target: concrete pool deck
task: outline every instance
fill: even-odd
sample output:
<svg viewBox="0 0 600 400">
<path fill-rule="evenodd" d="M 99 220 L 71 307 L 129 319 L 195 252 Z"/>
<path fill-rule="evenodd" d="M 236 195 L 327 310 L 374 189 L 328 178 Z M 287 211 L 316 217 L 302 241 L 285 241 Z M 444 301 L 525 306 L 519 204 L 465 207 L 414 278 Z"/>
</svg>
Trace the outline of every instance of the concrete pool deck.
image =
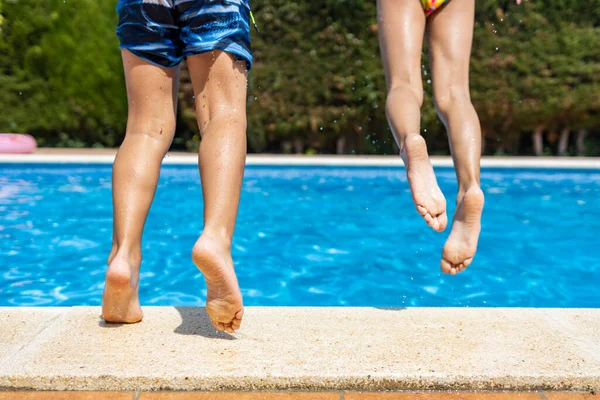
<svg viewBox="0 0 600 400">
<path fill-rule="evenodd" d="M 247 159 L 247 165 L 284 166 L 357 166 L 402 167 L 403 164 L 399 156 L 392 155 L 382 156 L 336 155 L 283 155 L 261 154 L 248 154 Z M 23 163 L 38 163 L 59 164 L 80 163 L 111 164 L 114 160 L 116 149 L 88 149 L 41 148 L 32 154 L 0 154 L 0 164 Z M 518 157 L 489 156 L 481 158 L 481 166 L 485 168 L 548 168 L 581 169 L 600 169 L 600 158 L 586 157 Z M 169 152 L 165 158 L 163 164 L 168 165 L 197 165 L 197 154 L 187 152 Z M 453 165 L 451 157 L 445 156 L 431 156 L 431 162 L 435 167 L 449 167 Z"/>
<path fill-rule="evenodd" d="M 411 391 L 452 390 L 475 391 L 600 391 L 600 309 L 422 308 L 394 309 L 361 308 L 248 307 L 241 330 L 233 336 L 214 331 L 203 308 L 146 307 L 144 322 L 133 325 L 107 325 L 101 321 L 99 307 L 47 308 L 7 307 L 0 310 L 0 390 L 140 391 Z"/>
</svg>

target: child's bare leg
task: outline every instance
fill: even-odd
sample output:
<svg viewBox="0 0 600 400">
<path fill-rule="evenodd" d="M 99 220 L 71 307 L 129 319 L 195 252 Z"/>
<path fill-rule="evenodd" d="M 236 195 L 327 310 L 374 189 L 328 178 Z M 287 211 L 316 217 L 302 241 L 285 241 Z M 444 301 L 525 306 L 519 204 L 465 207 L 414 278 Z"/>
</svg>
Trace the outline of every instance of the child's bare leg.
<svg viewBox="0 0 600 400">
<path fill-rule="evenodd" d="M 469 65 L 473 31 L 474 15 L 474 0 L 456 0 L 450 2 L 442 9 L 434 13 L 428 21 L 428 39 L 432 62 L 433 83 L 436 108 L 447 129 L 459 186 L 456 210 L 450 235 L 443 249 L 441 265 L 443 272 L 454 274 L 463 270 L 471 263 L 476 251 L 480 229 L 480 222 L 484 201 L 484 197 L 479 185 L 480 171 L 481 133 L 478 117 L 470 99 L 469 84 Z"/>
<path fill-rule="evenodd" d="M 131 323 L 141 321 L 142 315 L 138 296 L 139 272 L 141 260 L 141 241 L 143 228 L 157 185 L 161 162 L 172 141 L 175 129 L 176 99 L 178 68 L 166 69 L 155 66 L 137 57 L 128 51 L 123 49 L 122 54 L 127 86 L 129 112 L 126 135 L 117 155 L 113 167 L 113 207 L 114 211 L 113 246 L 110 256 L 102 304 L 102 314 L 104 319 L 109 322 Z"/>
<path fill-rule="evenodd" d="M 246 153 L 246 104 L 247 74 L 244 62 L 235 61 L 230 54 L 219 51 L 215 51 L 187 58 L 195 94 L 197 118 L 202 138 L 199 153 L 199 163 L 204 201 L 204 230 L 194 247 L 192 256 L 195 263 L 205 276 L 208 291 L 207 302 L 207 312 L 216 329 L 231 333 L 240 327 L 243 311 L 242 299 L 231 256 L 231 244 L 238 210 Z"/>
<path fill-rule="evenodd" d="M 388 93 L 386 103 L 386 114 L 406 167 L 414 202 L 418 211 L 432 228 L 438 231 L 444 230 L 447 224 L 446 207 L 445 199 L 437 183 L 428 155 L 425 141 L 420 134 L 420 110 L 423 100 L 423 90 L 421 76 L 421 57 L 425 19 L 425 15 L 419 1 L 378 0 L 378 13 L 380 44 L 386 75 Z"/>
</svg>

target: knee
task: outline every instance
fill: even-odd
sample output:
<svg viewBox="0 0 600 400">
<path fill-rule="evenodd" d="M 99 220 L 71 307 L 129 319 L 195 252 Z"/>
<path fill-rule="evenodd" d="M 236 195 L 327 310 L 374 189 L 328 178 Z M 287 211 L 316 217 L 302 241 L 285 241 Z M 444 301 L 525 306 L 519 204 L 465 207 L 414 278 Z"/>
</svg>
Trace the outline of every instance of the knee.
<svg viewBox="0 0 600 400">
<path fill-rule="evenodd" d="M 451 85 L 441 89 L 435 90 L 434 97 L 434 102 L 436 109 L 440 114 L 444 115 L 449 113 L 453 107 L 470 104 L 470 96 L 468 88 L 456 85 Z"/>
<path fill-rule="evenodd" d="M 232 134 L 245 134 L 247 126 L 246 109 L 225 105 L 217 108 L 215 111 L 204 116 L 198 115 L 198 125 L 201 136 L 204 137 L 214 131 L 221 131 L 225 130 Z"/>
<path fill-rule="evenodd" d="M 423 102 L 423 90 L 419 85 L 406 82 L 392 85 L 389 90 L 386 101 L 386 113 L 396 109 L 409 102 L 421 109 Z"/>
<path fill-rule="evenodd" d="M 149 139 L 162 146 L 169 147 L 173 139 L 175 128 L 175 122 L 172 118 L 166 119 L 153 117 L 151 118 L 145 118 L 141 120 L 135 121 L 128 126 L 126 137 L 141 139 Z"/>
</svg>

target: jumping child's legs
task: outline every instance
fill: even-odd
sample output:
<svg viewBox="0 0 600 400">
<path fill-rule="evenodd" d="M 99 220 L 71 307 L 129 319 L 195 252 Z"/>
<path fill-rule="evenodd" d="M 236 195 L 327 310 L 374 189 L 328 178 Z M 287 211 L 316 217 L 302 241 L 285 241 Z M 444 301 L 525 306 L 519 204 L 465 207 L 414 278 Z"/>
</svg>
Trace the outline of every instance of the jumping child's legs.
<svg viewBox="0 0 600 400">
<path fill-rule="evenodd" d="M 480 222 L 484 201 L 484 197 L 479 185 L 480 170 L 481 136 L 479 120 L 470 99 L 469 84 L 469 67 L 474 21 L 474 0 L 452 0 L 429 18 L 427 26 L 428 41 L 431 58 L 435 105 L 439 115 L 446 126 L 459 185 L 456 210 L 450 235 L 443 249 L 441 265 L 443 272 L 454 274 L 462 271 L 471 263 L 476 251 L 480 229 Z"/>
<path fill-rule="evenodd" d="M 231 244 L 238 210 L 246 153 L 246 100 L 247 82 L 246 61 L 236 61 L 230 54 L 216 50 L 205 54 L 188 57 L 188 65 L 194 89 L 196 105 L 196 113 L 202 138 L 199 151 L 199 163 L 204 201 L 204 230 L 193 248 L 192 257 L 196 265 L 204 274 L 208 291 L 206 304 L 207 312 L 214 326 L 219 330 L 231 333 L 239 328 L 243 314 L 242 299 L 231 256 Z"/>
<path fill-rule="evenodd" d="M 428 155 L 425 141 L 420 134 L 420 110 L 423 100 L 423 90 L 421 76 L 421 53 L 426 20 L 424 12 L 419 0 L 378 0 L 377 4 L 381 52 L 385 69 L 388 93 L 386 103 L 386 112 L 388 120 L 406 166 L 408 178 L 416 208 L 430 226 L 437 231 L 443 231 L 447 225 L 446 204 L 445 199 L 437 183 Z"/>
<path fill-rule="evenodd" d="M 179 68 L 161 68 L 141 59 L 127 50 L 122 50 L 122 55 L 127 87 L 128 103 L 128 120 L 125 138 L 117 154 L 113 168 L 113 211 L 114 215 L 113 240 L 102 303 L 102 315 L 107 322 L 132 323 L 140 321 L 142 317 L 138 294 L 142 231 L 157 187 L 161 163 L 172 141 L 175 129 L 177 100 L 176 96 Z"/>
</svg>

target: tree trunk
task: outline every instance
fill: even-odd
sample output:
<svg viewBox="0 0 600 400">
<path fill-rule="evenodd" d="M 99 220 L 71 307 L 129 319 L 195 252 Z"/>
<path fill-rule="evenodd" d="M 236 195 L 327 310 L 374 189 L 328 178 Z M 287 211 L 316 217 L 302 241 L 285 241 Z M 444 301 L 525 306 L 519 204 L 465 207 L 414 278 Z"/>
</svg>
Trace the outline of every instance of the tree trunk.
<svg viewBox="0 0 600 400">
<path fill-rule="evenodd" d="M 588 131 L 584 129 L 580 129 L 577 134 L 576 144 L 577 154 L 579 156 L 584 156 L 586 152 L 585 145 L 585 139 L 587 135 Z"/>
<path fill-rule="evenodd" d="M 296 138 L 294 141 L 294 149 L 296 154 L 303 154 L 304 152 L 305 143 L 304 142 L 301 138 Z"/>
<path fill-rule="evenodd" d="M 346 138 L 344 137 L 339 137 L 336 142 L 336 153 L 339 154 L 344 154 L 345 152 Z"/>
<path fill-rule="evenodd" d="M 569 134 L 569 130 L 568 128 L 564 128 L 561 132 L 558 147 L 558 155 L 563 157 L 566 153 L 568 148 Z"/>
<path fill-rule="evenodd" d="M 543 152 L 543 127 L 537 127 L 533 133 L 533 146 L 534 154 L 537 156 L 542 156 Z"/>
</svg>

